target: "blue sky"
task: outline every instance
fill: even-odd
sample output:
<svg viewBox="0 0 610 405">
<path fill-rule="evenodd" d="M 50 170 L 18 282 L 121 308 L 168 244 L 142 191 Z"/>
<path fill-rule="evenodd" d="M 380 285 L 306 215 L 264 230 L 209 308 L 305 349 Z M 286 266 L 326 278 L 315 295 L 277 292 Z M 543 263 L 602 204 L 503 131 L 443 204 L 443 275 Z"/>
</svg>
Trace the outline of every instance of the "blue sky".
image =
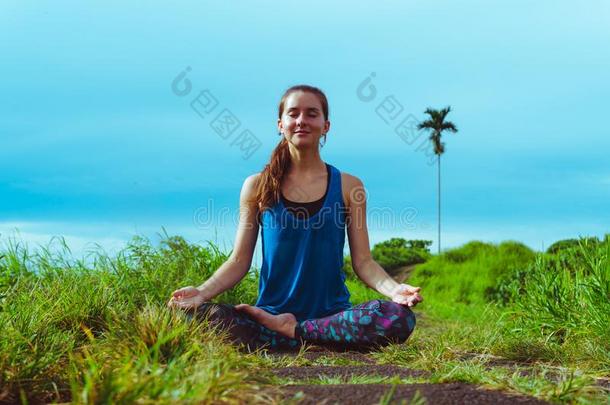
<svg viewBox="0 0 610 405">
<path fill-rule="evenodd" d="M 53 235 L 62 235 L 79 255 L 95 242 L 110 250 L 119 248 L 136 233 L 155 239 L 162 228 L 198 243 L 213 239 L 230 248 L 234 237 L 239 193 L 243 178 L 262 169 L 278 139 L 276 128 L 277 103 L 283 91 L 292 84 L 307 83 L 323 88 L 329 98 L 331 127 L 322 159 L 362 179 L 368 192 L 369 210 L 376 215 L 369 228 L 372 244 L 392 236 L 436 239 L 436 166 L 430 164 L 420 141 L 408 145 L 394 130 L 398 122 L 410 115 L 421 121 L 425 107 L 453 106 L 449 116 L 460 132 L 446 135 L 446 152 L 443 156 L 443 247 L 456 246 L 474 239 L 496 242 L 512 238 L 538 250 L 561 238 L 610 233 L 610 173 L 607 113 L 610 82 L 610 4 L 606 1 L 571 2 L 565 1 L 459 1 L 390 1 L 377 4 L 345 2 L 201 2 L 129 4 L 108 1 L 93 6 L 75 2 L 40 2 L 3 2 L 0 6 L 0 142 L 0 240 L 15 235 L 33 244 L 48 242 Z M 224 139 L 209 125 L 216 114 L 226 107 L 242 123 L 236 133 Z M 205 89 L 219 104 L 209 116 L 199 117 L 189 105 Z M 233 141 L 246 128 L 261 144 L 248 159 Z M 172 92 L 172 81 L 188 66 L 192 92 L 181 97 Z M 386 123 L 377 112 L 388 96 L 403 107 L 395 119 Z M 376 97 L 367 103 L 357 96 L 357 88 L 372 73 Z M 213 203 L 214 220 L 201 220 L 202 209 Z M 391 212 L 396 221 L 375 220 L 380 212 Z M 402 212 L 408 212 L 407 222 L 398 220 Z"/>
</svg>

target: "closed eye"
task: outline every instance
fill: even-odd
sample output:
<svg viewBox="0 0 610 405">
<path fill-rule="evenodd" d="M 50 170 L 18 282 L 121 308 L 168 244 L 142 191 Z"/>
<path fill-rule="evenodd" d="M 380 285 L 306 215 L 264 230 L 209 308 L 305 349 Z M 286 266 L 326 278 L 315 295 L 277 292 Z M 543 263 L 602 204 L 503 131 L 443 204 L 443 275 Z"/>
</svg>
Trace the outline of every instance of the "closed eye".
<svg viewBox="0 0 610 405">
<path fill-rule="evenodd" d="M 298 114 L 290 113 L 289 116 L 294 118 L 298 116 Z M 317 114 L 308 114 L 308 117 L 312 117 L 313 118 L 317 117 Z"/>
</svg>

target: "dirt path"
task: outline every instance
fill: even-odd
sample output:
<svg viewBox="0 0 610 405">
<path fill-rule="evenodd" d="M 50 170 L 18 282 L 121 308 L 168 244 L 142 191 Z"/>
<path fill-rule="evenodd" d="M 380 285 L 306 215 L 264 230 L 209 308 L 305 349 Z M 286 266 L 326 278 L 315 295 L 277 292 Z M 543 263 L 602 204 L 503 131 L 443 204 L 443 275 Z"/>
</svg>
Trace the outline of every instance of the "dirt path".
<svg viewBox="0 0 610 405">
<path fill-rule="evenodd" d="M 397 282 L 402 283 L 405 281 L 411 272 L 417 265 L 416 263 L 415 265 L 411 265 L 402 267 L 396 270 L 396 275 L 392 277 L 397 281 Z"/>
<path fill-rule="evenodd" d="M 420 382 L 430 374 L 426 371 L 385 364 L 377 364 L 371 356 L 366 353 L 349 351 L 343 352 L 336 352 L 320 346 L 311 346 L 301 357 L 310 362 L 344 363 L 348 365 L 314 365 L 282 367 L 269 370 L 273 375 L 281 379 L 283 385 L 274 390 L 273 396 L 287 404 L 377 404 L 383 399 L 387 400 L 390 390 L 394 389 L 391 400 L 384 403 L 399 404 L 404 401 L 410 404 L 493 404 L 497 405 L 508 404 L 542 404 L 547 403 L 535 398 L 500 391 L 484 389 L 471 384 L 458 383 L 433 384 Z M 377 378 L 379 383 L 357 384 L 347 384 L 350 379 L 359 377 Z M 379 380 L 385 378 L 416 379 L 417 382 L 392 385 Z M 297 353 L 271 353 L 270 356 L 296 356 Z M 331 383 L 322 382 L 331 378 L 336 380 Z"/>
<path fill-rule="evenodd" d="M 347 351 L 340 352 L 327 347 L 311 345 L 296 364 L 305 364 L 301 366 L 280 367 L 267 370 L 278 380 L 268 393 L 282 404 L 355 404 L 359 405 L 376 404 L 459 404 L 543 404 L 547 403 L 537 398 L 480 387 L 472 384 L 458 382 L 434 384 L 427 382 L 431 372 L 388 364 L 377 364 L 373 356 L 365 352 Z M 500 367 L 513 370 L 524 376 L 529 374 L 528 365 L 492 356 L 484 359 L 490 368 Z M 401 267 L 394 278 L 399 282 L 404 282 L 417 265 Z M 297 357 L 296 352 L 269 352 L 271 357 Z M 478 358 L 483 355 L 473 353 L 463 353 L 464 359 Z M 551 381 L 555 377 L 552 372 L 547 375 Z"/>
<path fill-rule="evenodd" d="M 297 380 L 314 379 L 321 377 L 335 377 L 350 378 L 353 376 L 369 376 L 392 377 L 396 376 L 400 378 L 419 377 L 427 376 L 429 373 L 422 370 L 413 370 L 406 368 L 390 365 L 353 365 L 349 366 L 314 366 L 292 367 L 280 368 L 271 370 L 273 374 L 279 377 Z"/>
<path fill-rule="evenodd" d="M 403 384 L 395 386 L 395 390 L 387 403 L 399 403 L 404 400 L 408 403 L 449 404 L 545 404 L 547 403 L 530 397 L 511 395 L 497 391 L 484 390 L 472 385 L 461 383 L 449 383 L 447 384 Z M 394 388 L 390 384 L 338 384 L 336 385 L 291 385 L 283 388 L 284 400 L 299 399 L 296 403 L 301 404 L 376 404 Z M 421 398 L 418 403 L 417 397 Z M 299 392 L 303 394 L 297 396 Z"/>
</svg>

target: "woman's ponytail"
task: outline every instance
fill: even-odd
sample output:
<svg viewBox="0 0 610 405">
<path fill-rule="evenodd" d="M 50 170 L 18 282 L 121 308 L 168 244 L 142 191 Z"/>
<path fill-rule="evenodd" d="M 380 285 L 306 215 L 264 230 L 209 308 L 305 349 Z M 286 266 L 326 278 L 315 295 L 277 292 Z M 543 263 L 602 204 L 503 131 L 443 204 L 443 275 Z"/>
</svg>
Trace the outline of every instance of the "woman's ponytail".
<svg viewBox="0 0 610 405">
<path fill-rule="evenodd" d="M 281 190 L 281 180 L 288 169 L 290 164 L 290 154 L 287 140 L 283 137 L 271 154 L 270 162 L 266 164 L 260 176 L 257 192 L 255 197 L 255 201 L 259 207 L 259 213 L 279 202 Z"/>
</svg>

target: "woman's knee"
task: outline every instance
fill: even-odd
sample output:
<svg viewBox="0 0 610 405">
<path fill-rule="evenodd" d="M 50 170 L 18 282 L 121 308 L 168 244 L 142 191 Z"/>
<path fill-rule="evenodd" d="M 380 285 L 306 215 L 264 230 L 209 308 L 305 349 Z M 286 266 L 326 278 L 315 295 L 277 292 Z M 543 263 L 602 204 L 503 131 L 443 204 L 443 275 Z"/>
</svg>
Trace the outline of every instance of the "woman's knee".
<svg viewBox="0 0 610 405">
<path fill-rule="evenodd" d="M 378 317 L 377 324 L 382 326 L 384 328 L 385 336 L 393 340 L 400 342 L 405 342 L 415 329 L 416 321 L 415 315 L 409 307 L 390 301 L 384 300 L 380 300 L 378 311 Z"/>
</svg>

